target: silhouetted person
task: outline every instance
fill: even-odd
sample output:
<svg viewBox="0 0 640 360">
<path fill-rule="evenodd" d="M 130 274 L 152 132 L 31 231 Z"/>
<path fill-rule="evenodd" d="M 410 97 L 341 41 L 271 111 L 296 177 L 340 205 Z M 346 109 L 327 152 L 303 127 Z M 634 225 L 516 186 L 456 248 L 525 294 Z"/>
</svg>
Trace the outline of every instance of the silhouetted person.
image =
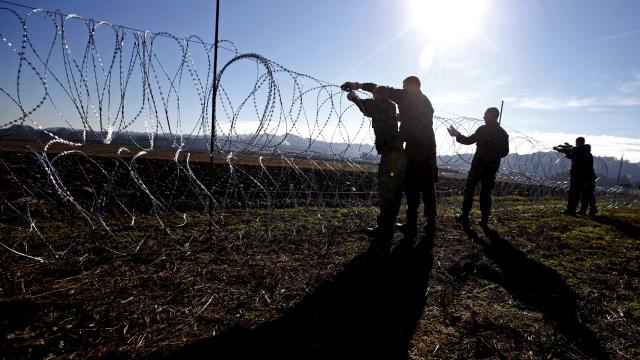
<svg viewBox="0 0 640 360">
<path fill-rule="evenodd" d="M 367 229 L 367 235 L 374 237 L 385 244 L 392 240 L 395 222 L 400 207 L 402 192 L 402 180 L 405 163 L 402 145 L 399 136 L 395 104 L 386 97 L 386 92 L 379 87 L 372 90 L 373 99 L 360 99 L 353 90 L 348 93 L 347 98 L 355 104 L 365 116 L 371 117 L 375 138 L 375 146 L 377 153 L 381 155 L 380 163 L 378 169 L 378 203 L 380 210 L 377 220 L 377 227 Z"/>
<path fill-rule="evenodd" d="M 433 127 L 433 118 L 434 110 L 430 101 L 420 90 L 421 84 L 419 79 L 414 76 L 408 76 L 403 82 L 403 89 L 397 89 L 389 87 L 380 87 L 386 97 L 398 105 L 400 127 L 399 132 L 401 141 L 405 143 L 405 150 L 407 161 L 404 184 L 407 201 L 407 222 L 399 227 L 406 237 L 414 237 L 417 231 L 418 211 L 421 193 L 424 201 L 424 215 L 428 218 L 426 227 L 435 228 L 436 214 L 435 182 L 437 182 L 436 145 Z M 351 90 L 360 89 L 371 92 L 378 86 L 372 83 L 364 83 L 348 82 L 342 85 L 342 89 Z"/>
<path fill-rule="evenodd" d="M 588 207 L 590 211 L 590 215 L 595 215 L 597 211 L 595 199 L 595 184 L 596 176 L 593 167 L 593 158 L 590 145 L 586 144 L 583 136 L 576 138 L 576 146 L 572 146 L 567 143 L 554 147 L 553 149 L 564 154 L 567 158 L 571 159 L 570 180 L 568 203 L 567 208 L 564 213 L 570 215 L 575 215 L 579 200 L 581 203 L 581 208 L 579 213 L 585 215 Z"/>
<path fill-rule="evenodd" d="M 464 197 L 460 214 L 456 216 L 456 221 L 464 223 L 468 223 L 470 210 L 472 209 L 473 198 L 476 186 L 480 183 L 481 188 L 480 193 L 481 225 L 487 225 L 492 205 L 491 192 L 495 184 L 495 178 L 500 166 L 501 159 L 509 153 L 508 133 L 498 124 L 499 110 L 494 107 L 486 109 L 484 116 L 485 125 L 480 126 L 472 135 L 468 137 L 463 135 L 458 131 L 452 127 L 448 128 L 450 135 L 455 136 L 458 142 L 465 145 L 477 144 L 477 148 L 471 164 L 466 183 L 464 193 Z"/>
</svg>

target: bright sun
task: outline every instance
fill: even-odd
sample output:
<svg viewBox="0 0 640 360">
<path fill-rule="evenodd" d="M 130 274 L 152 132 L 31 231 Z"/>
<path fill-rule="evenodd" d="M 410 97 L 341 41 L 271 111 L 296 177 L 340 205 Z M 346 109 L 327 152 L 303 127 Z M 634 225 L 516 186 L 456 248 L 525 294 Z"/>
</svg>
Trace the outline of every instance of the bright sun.
<svg viewBox="0 0 640 360">
<path fill-rule="evenodd" d="M 487 0 L 410 0 L 413 19 L 413 23 L 430 39 L 442 45 L 458 42 L 467 38 L 478 30 L 486 12 Z"/>
</svg>

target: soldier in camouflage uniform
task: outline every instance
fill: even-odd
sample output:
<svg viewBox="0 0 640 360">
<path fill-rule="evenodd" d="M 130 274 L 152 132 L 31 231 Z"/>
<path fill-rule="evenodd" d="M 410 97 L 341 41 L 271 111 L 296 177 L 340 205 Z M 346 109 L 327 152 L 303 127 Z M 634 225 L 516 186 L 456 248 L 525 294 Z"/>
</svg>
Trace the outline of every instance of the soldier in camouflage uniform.
<svg viewBox="0 0 640 360">
<path fill-rule="evenodd" d="M 425 230 L 435 230 L 436 216 L 435 182 L 437 182 L 436 149 L 435 135 L 433 129 L 433 118 L 434 110 L 430 101 L 420 90 L 420 80 L 414 76 L 409 76 L 403 82 L 403 89 L 397 89 L 389 87 L 380 87 L 372 83 L 366 83 L 348 82 L 342 85 L 343 90 L 355 90 L 360 89 L 371 92 L 375 89 L 380 89 L 385 96 L 398 105 L 400 127 L 399 131 L 400 141 L 405 143 L 405 150 L 407 161 L 404 183 L 408 209 L 407 209 L 407 222 L 399 227 L 407 239 L 414 237 L 417 231 L 418 209 L 420 202 L 421 194 L 424 202 L 424 214 L 427 219 Z"/>
<path fill-rule="evenodd" d="M 578 213 L 585 215 L 588 207 L 590 210 L 590 215 L 595 215 L 597 211 L 595 199 L 595 184 L 596 176 L 593 167 L 593 158 L 590 145 L 586 144 L 583 137 L 576 138 L 576 146 L 572 146 L 567 143 L 554 147 L 553 149 L 564 154 L 571 160 L 570 179 L 569 195 L 567 208 L 564 213 L 570 215 L 575 215 L 579 200 L 581 203 L 581 208 Z"/>
<path fill-rule="evenodd" d="M 486 226 L 488 221 L 492 205 L 491 192 L 495 184 L 495 178 L 500 166 L 501 159 L 509 153 L 508 135 L 498 122 L 499 112 L 497 108 L 493 107 L 487 109 L 484 115 L 485 125 L 480 126 L 471 136 L 465 136 L 451 126 L 449 129 L 449 134 L 456 137 L 457 142 L 466 145 L 476 144 L 477 148 L 471 164 L 466 183 L 464 193 L 464 197 L 460 214 L 456 216 L 456 220 L 464 224 L 468 223 L 471 208 L 476 187 L 479 183 L 481 187 L 480 193 L 481 225 Z"/>
<path fill-rule="evenodd" d="M 355 104 L 364 115 L 371 118 L 375 137 L 375 147 L 377 152 L 381 157 L 378 169 L 378 203 L 380 211 L 377 220 L 377 227 L 367 229 L 367 234 L 378 239 L 380 243 L 388 245 L 393 235 L 395 220 L 398 214 L 402 195 L 402 181 L 405 163 L 403 151 L 399 136 L 396 112 L 396 106 L 386 98 L 381 88 L 372 89 L 373 99 L 360 99 L 354 91 L 349 91 L 347 98 Z"/>
</svg>

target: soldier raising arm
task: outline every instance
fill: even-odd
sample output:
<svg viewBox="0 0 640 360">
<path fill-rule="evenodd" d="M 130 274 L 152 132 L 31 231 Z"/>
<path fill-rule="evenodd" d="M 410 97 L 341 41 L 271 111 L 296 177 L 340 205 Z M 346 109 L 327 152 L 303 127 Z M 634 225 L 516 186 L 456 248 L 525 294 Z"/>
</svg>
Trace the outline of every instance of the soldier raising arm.
<svg viewBox="0 0 640 360">
<path fill-rule="evenodd" d="M 569 195 L 567 208 L 563 213 L 570 215 L 575 215 L 577 206 L 579 200 L 581 203 L 581 208 L 578 213 L 585 215 L 588 207 L 590 208 L 590 215 L 595 215 L 597 211 L 595 200 L 595 184 L 596 176 L 593 167 L 593 158 L 590 145 L 586 144 L 584 137 L 577 137 L 575 147 L 567 143 L 552 148 L 563 154 L 571 161 Z"/>
<path fill-rule="evenodd" d="M 433 127 L 433 118 L 434 110 L 429 98 L 422 93 L 420 80 L 414 76 L 409 76 L 403 82 L 403 89 L 397 89 L 389 87 L 378 87 L 372 83 L 347 82 L 340 87 L 345 91 L 360 89 L 371 92 L 377 89 L 385 96 L 398 105 L 400 127 L 399 132 L 400 140 L 405 143 L 407 161 L 405 177 L 405 190 L 407 201 L 407 221 L 400 228 L 407 239 L 415 236 L 417 229 L 418 209 L 421 195 L 422 195 L 427 223 L 425 230 L 435 230 L 436 213 L 435 184 L 437 180 L 436 153 L 436 145 Z"/>
<path fill-rule="evenodd" d="M 496 174 L 499 169 L 501 158 L 505 157 L 509 152 L 508 135 L 498 123 L 499 111 L 497 108 L 493 107 L 487 109 L 484 115 L 485 125 L 480 126 L 471 136 L 465 136 L 451 126 L 448 130 L 450 135 L 456 137 L 456 141 L 465 145 L 477 144 L 476 152 L 473 158 L 465 187 L 463 201 L 460 214 L 456 216 L 456 220 L 464 224 L 468 223 L 469 214 L 472 206 L 475 189 L 479 182 L 481 186 L 480 197 L 481 218 L 480 224 L 484 226 L 487 225 L 492 205 L 491 192 L 494 186 Z"/>
<path fill-rule="evenodd" d="M 379 88 L 372 89 L 373 99 L 360 99 L 354 91 L 349 91 L 347 98 L 355 104 L 365 116 L 371 117 L 375 138 L 375 145 L 377 153 L 382 155 L 378 169 L 378 203 L 380 212 L 377 218 L 377 228 L 366 228 L 367 235 L 376 239 L 376 243 L 380 248 L 385 249 L 389 247 L 393 236 L 395 221 L 399 211 L 402 193 L 402 180 L 404 169 L 404 160 L 401 143 L 399 138 L 396 111 L 396 106 L 386 98 L 386 93 Z"/>
</svg>

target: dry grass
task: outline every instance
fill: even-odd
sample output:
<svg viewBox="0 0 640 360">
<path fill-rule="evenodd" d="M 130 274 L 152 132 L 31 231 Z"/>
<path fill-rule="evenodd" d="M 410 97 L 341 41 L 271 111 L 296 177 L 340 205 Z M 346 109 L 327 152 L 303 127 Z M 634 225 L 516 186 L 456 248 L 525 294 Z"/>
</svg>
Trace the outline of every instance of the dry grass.
<svg viewBox="0 0 640 360">
<path fill-rule="evenodd" d="M 205 221 L 170 235 L 143 221 L 134 228 L 121 225 L 119 237 L 113 238 L 101 232 L 70 227 L 61 218 L 40 226 L 50 233 L 58 232 L 52 247 L 62 250 L 74 238 L 74 244 L 64 255 L 41 264 L 2 251 L 1 298 L 3 353 L 12 358 L 36 358 L 51 355 L 75 357 L 144 355 L 176 349 L 195 340 L 227 333 L 230 329 L 263 327 L 297 309 L 322 286 L 326 287 L 368 249 L 367 239 L 353 231 L 373 220 L 374 209 L 315 209 L 307 209 L 308 216 L 300 220 L 297 236 L 290 233 L 292 219 L 301 219 L 294 209 L 278 209 L 273 216 L 271 240 L 257 235 L 256 224 L 248 223 L 239 215 L 229 214 L 226 231 L 218 231 L 214 241 L 208 240 Z M 588 350 L 580 346 L 580 333 L 562 327 L 562 319 L 548 303 L 549 296 L 575 296 L 575 307 L 563 309 L 574 313 L 613 358 L 639 357 L 640 246 L 638 242 L 639 210 L 625 208 L 609 210 L 596 219 L 562 217 L 554 210 L 534 209 L 530 212 L 501 211 L 495 215 L 497 231 L 512 244 L 502 253 L 489 245 L 491 240 L 477 227 L 478 239 L 473 242 L 458 225 L 443 217 L 438 224 L 430 274 L 426 274 L 424 305 L 415 321 L 415 332 L 407 346 L 411 358 L 458 358 L 481 357 L 520 358 L 587 358 Z M 5 226 L 2 242 L 20 245 L 39 255 L 50 251 L 31 234 Z M 537 284 L 541 279 L 561 289 L 556 294 Z M 356 277 L 347 279 L 355 288 L 365 281 Z M 512 257 L 520 257 L 523 268 L 508 262 Z M 511 209 L 518 209 L 518 202 L 512 199 Z M 557 302 L 570 304 L 567 299 L 557 298 Z"/>
</svg>

